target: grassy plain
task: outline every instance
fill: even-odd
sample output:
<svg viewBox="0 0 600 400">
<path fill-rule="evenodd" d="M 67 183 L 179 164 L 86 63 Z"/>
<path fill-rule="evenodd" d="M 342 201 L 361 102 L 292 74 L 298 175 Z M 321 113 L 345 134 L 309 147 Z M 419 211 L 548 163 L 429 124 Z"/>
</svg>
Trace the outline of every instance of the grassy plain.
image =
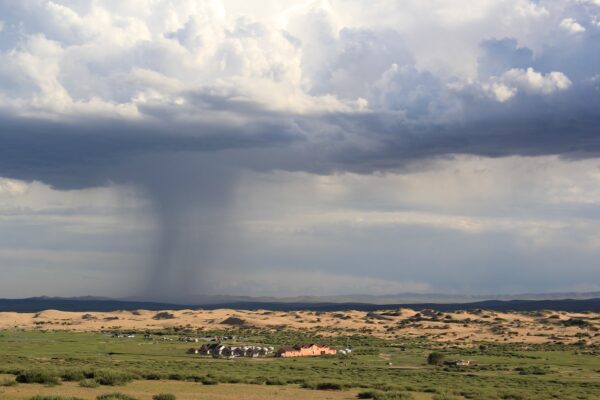
<svg viewBox="0 0 600 400">
<path fill-rule="evenodd" d="M 152 331 L 152 340 L 143 340 L 144 330 L 135 330 L 135 338 L 111 337 L 112 329 L 88 332 L 79 330 L 53 329 L 53 324 L 40 324 L 35 329 L 14 327 L 0 331 L 0 391 L 0 399 L 28 399 L 37 394 L 57 394 L 85 399 L 95 399 L 98 394 L 119 391 L 141 400 L 150 400 L 155 393 L 173 393 L 180 399 L 349 399 L 371 392 L 379 399 L 466 399 L 495 400 L 600 399 L 600 349 L 597 344 L 596 316 L 591 316 L 591 323 L 584 324 L 571 334 L 582 340 L 557 340 L 538 343 L 525 340 L 499 340 L 441 341 L 433 335 L 405 333 L 400 321 L 391 336 L 345 330 L 333 334 L 316 329 L 248 325 L 210 330 L 210 325 L 196 326 L 176 325 Z M 352 355 L 294 359 L 261 358 L 217 359 L 186 354 L 186 349 L 202 345 L 204 337 L 235 336 L 224 343 L 281 346 L 302 342 L 319 342 L 340 348 L 351 344 L 354 350 Z M 443 353 L 446 359 L 469 359 L 477 364 L 467 368 L 427 365 L 427 357 L 432 351 Z M 14 386 L 15 377 L 40 371 L 56 380 L 58 385 L 20 383 Z M 176 340 L 182 336 L 199 337 L 200 343 L 183 343 Z M 81 380 L 104 383 L 96 387 L 81 387 Z M 318 390 L 322 387 L 332 387 L 337 390 Z M 376 326 L 378 317 L 371 314 Z"/>
</svg>

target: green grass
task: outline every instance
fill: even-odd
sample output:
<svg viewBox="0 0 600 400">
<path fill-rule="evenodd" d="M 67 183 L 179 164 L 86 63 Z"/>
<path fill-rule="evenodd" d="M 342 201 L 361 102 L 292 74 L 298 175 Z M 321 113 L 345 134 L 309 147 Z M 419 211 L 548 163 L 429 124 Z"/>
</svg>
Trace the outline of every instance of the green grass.
<svg viewBox="0 0 600 400">
<path fill-rule="evenodd" d="M 441 349 L 438 343 L 428 342 L 426 338 L 387 341 L 369 336 L 323 337 L 301 331 L 285 331 L 274 333 L 256 330 L 231 330 L 239 343 L 277 346 L 316 341 L 337 346 L 352 345 L 355 350 L 351 356 L 290 359 L 215 359 L 185 354 L 191 344 L 160 340 L 144 341 L 139 333 L 135 339 L 113 338 L 106 334 L 95 333 L 15 331 L 0 332 L 0 373 L 12 374 L 22 383 L 58 384 L 62 381 L 75 381 L 91 385 L 122 385 L 135 379 L 155 380 L 162 379 L 195 381 L 207 385 L 223 383 L 238 383 L 280 385 L 297 384 L 316 390 L 343 390 L 349 388 L 361 388 L 361 392 L 374 394 L 376 399 L 408 399 L 412 394 L 429 393 L 439 399 L 456 399 L 504 400 L 521 398 L 531 400 L 563 399 L 568 400 L 600 398 L 600 364 L 597 349 L 572 346 L 541 346 L 487 343 L 483 346 L 467 349 Z M 461 368 L 427 365 L 427 355 L 437 351 L 447 359 L 470 359 L 479 364 L 473 367 Z"/>
</svg>

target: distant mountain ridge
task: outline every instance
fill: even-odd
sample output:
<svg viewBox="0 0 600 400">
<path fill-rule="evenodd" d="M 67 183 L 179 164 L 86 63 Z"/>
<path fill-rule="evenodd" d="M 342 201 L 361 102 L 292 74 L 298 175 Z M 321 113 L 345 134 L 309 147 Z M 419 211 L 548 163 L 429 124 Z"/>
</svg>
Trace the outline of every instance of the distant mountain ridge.
<svg viewBox="0 0 600 400">
<path fill-rule="evenodd" d="M 565 299 L 584 300 L 600 298 L 600 292 L 559 292 L 555 293 L 527 293 L 512 295 L 479 295 L 457 294 L 415 293 L 404 293 L 385 295 L 352 294 L 348 295 L 279 297 L 267 296 L 259 297 L 227 295 L 193 295 L 189 296 L 152 298 L 144 297 L 129 297 L 118 299 L 128 301 L 147 301 L 154 302 L 158 301 L 166 303 L 189 305 L 190 304 L 200 304 L 204 305 L 238 303 L 355 303 L 378 304 L 384 305 L 389 304 L 418 303 L 436 303 L 440 304 L 449 303 L 470 303 L 482 301 L 499 300 L 505 301 L 518 300 L 561 300 Z"/>
<path fill-rule="evenodd" d="M 44 296 L 21 299 L 0 299 L 0 312 L 37 312 L 52 309 L 64 311 L 82 311 L 80 312 L 97 311 L 136 310 L 136 309 L 159 310 L 171 309 L 174 310 L 189 308 L 190 307 L 176 304 L 148 302 L 124 301 L 106 298 L 98 298 L 90 296 L 73 298 L 51 297 Z"/>
<path fill-rule="evenodd" d="M 210 309 L 226 308 L 248 310 L 263 309 L 282 311 L 304 310 L 325 311 L 341 311 L 350 310 L 371 311 L 381 309 L 409 308 L 417 310 L 432 309 L 449 312 L 458 310 L 485 309 L 499 311 L 532 311 L 545 309 L 560 311 L 581 312 L 585 311 L 600 312 L 600 297 L 588 299 L 515 300 L 488 300 L 464 303 L 446 303 L 424 302 L 386 304 L 355 302 L 312 302 L 252 301 L 236 301 L 206 304 L 179 304 L 163 302 L 134 301 L 92 297 L 72 298 L 50 297 L 37 297 L 22 299 L 0 299 L 0 311 L 7 312 L 37 312 L 50 309 L 84 312 L 95 311 L 136 310 L 140 309 L 153 310 Z"/>
</svg>

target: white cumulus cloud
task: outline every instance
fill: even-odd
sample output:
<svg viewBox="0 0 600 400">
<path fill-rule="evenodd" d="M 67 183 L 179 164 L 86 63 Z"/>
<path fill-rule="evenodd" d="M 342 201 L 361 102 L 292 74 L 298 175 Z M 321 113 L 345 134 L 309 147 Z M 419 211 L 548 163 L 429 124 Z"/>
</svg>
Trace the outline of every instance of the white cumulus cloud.
<svg viewBox="0 0 600 400">
<path fill-rule="evenodd" d="M 572 34 L 576 34 L 581 33 L 586 31 L 586 29 L 573 18 L 564 18 L 560 23 L 560 27 L 568 32 Z"/>
<path fill-rule="evenodd" d="M 490 93 L 500 102 L 505 102 L 521 91 L 528 94 L 547 95 L 557 92 L 567 90 L 572 84 L 571 80 L 563 73 L 555 71 L 545 74 L 536 71 L 532 68 L 525 69 L 510 69 L 497 78 L 492 78 L 492 83 L 487 86 Z"/>
</svg>

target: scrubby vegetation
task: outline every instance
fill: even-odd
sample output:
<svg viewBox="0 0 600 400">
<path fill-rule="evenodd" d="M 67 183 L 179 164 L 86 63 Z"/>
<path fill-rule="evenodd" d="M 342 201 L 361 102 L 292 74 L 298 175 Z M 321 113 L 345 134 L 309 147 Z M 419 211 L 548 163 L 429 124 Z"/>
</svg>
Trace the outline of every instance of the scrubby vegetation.
<svg viewBox="0 0 600 400">
<path fill-rule="evenodd" d="M 442 365 L 444 361 L 444 355 L 438 352 L 433 352 L 428 355 L 427 362 L 430 365 Z"/>
<path fill-rule="evenodd" d="M 118 392 L 113 392 L 115 393 L 110 393 L 104 394 L 97 396 L 96 400 L 137 400 L 137 399 L 131 396 Z"/>
<path fill-rule="evenodd" d="M 153 400 L 176 400 L 176 396 L 172 394 L 158 394 L 153 396 Z"/>
<path fill-rule="evenodd" d="M 267 385 L 285 385 L 287 384 L 287 380 L 280 378 L 270 378 L 265 381 L 266 386 Z"/>
<path fill-rule="evenodd" d="M 96 371 L 91 374 L 96 382 L 101 385 L 116 386 L 125 384 L 131 381 L 137 377 L 136 375 L 132 373 L 115 370 L 106 369 Z"/>
<path fill-rule="evenodd" d="M 96 380 L 92 379 L 84 379 L 79 382 L 79 386 L 87 388 L 96 388 L 100 386 L 100 385 Z"/>
<path fill-rule="evenodd" d="M 156 320 L 174 319 L 175 317 L 175 315 L 171 313 L 167 312 L 158 312 L 158 313 L 154 315 L 153 319 Z"/>
<path fill-rule="evenodd" d="M 386 392 L 380 391 L 366 391 L 360 392 L 357 396 L 357 398 L 362 399 L 385 400 L 414 400 L 414 396 L 409 393 L 390 391 Z"/>
<path fill-rule="evenodd" d="M 246 323 L 245 320 L 242 319 L 237 317 L 228 317 L 228 318 L 222 321 L 221 324 L 235 326 L 242 326 Z"/>
<path fill-rule="evenodd" d="M 342 390 L 345 386 L 344 384 L 337 382 L 319 382 L 313 385 L 305 385 L 305 387 L 313 388 L 317 390 Z"/>
<path fill-rule="evenodd" d="M 205 385 L 230 384 L 275 385 L 299 385 L 308 390 L 353 390 L 357 398 L 384 400 L 422 398 L 420 394 L 427 393 L 437 400 L 462 399 L 485 400 L 507 400 L 512 399 L 545 400 L 551 399 L 572 400 L 600 398 L 600 383 L 598 362 L 599 350 L 592 346 L 587 347 L 559 344 L 478 343 L 469 347 L 449 346 L 432 341 L 427 337 L 385 340 L 364 334 L 329 336 L 318 336 L 311 332 L 286 330 L 282 331 L 238 328 L 226 331 L 218 331 L 202 334 L 229 338 L 225 342 L 278 346 L 301 342 L 318 342 L 341 348 L 350 345 L 353 349 L 351 355 L 296 359 L 277 359 L 269 361 L 248 359 L 225 360 L 186 354 L 189 344 L 167 339 L 194 333 L 185 330 L 153 332 L 154 340 L 143 340 L 144 332 L 137 332 L 134 339 L 113 338 L 110 333 L 84 333 L 5 331 L 0 337 L 0 374 L 13 374 L 17 379 L 4 378 L 3 382 L 35 383 L 55 385 L 68 381 L 85 388 L 91 387 L 125 385 L 119 388 L 119 393 L 108 393 L 99 400 L 119 400 L 130 399 L 126 385 L 133 380 L 156 380 L 187 381 Z M 437 366 L 444 360 L 474 360 L 474 365 L 463 368 Z M 159 400 L 169 400 L 169 397 L 154 397 Z M 167 387 L 165 392 L 178 393 Z"/>
<path fill-rule="evenodd" d="M 25 370 L 18 373 L 16 377 L 16 381 L 20 383 L 34 383 L 50 385 L 56 385 L 60 384 L 60 380 L 58 374 L 53 371 L 37 369 L 30 370 Z"/>
</svg>

